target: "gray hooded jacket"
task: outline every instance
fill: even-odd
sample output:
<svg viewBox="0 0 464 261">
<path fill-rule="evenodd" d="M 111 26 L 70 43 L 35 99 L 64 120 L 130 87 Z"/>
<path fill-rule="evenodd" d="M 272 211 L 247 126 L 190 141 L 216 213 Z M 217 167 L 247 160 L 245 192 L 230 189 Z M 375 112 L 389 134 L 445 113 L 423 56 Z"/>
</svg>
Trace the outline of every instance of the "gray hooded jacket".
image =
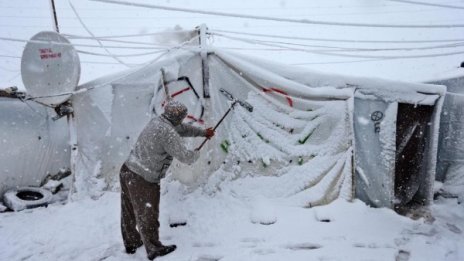
<svg viewBox="0 0 464 261">
<path fill-rule="evenodd" d="M 188 150 L 185 145 L 181 137 L 189 137 L 206 136 L 205 130 L 181 123 L 187 114 L 187 108 L 181 103 L 174 101 L 170 101 L 165 107 L 165 111 L 161 116 L 153 118 L 147 125 L 140 134 L 128 159 L 125 163 L 130 170 L 141 176 L 148 182 L 157 183 L 165 176 L 167 170 L 172 163 L 173 157 L 186 164 L 191 164 L 197 160 L 200 152 Z"/>
</svg>

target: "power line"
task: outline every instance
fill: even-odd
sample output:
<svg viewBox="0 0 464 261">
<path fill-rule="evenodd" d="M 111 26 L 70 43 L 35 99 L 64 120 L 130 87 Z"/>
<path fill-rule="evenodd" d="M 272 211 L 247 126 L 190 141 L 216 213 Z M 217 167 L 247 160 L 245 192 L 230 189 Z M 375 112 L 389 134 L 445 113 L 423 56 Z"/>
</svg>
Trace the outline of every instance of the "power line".
<svg viewBox="0 0 464 261">
<path fill-rule="evenodd" d="M 120 63 L 115 62 L 111 62 L 93 61 L 87 61 L 83 60 L 85 61 L 80 61 L 80 63 L 91 64 L 107 64 L 120 65 Z M 23 57 L 18 56 L 8 55 L 1 55 L 0 53 L 0 57 L 3 58 L 21 59 Z M 131 65 L 140 65 L 142 64 L 134 63 L 128 63 Z"/>
<path fill-rule="evenodd" d="M 422 43 L 429 43 L 464 42 L 464 38 L 448 39 L 422 40 L 401 40 L 397 41 L 389 40 L 367 40 L 345 39 L 323 38 L 315 38 L 292 36 L 272 35 L 268 34 L 248 33 L 225 30 L 212 30 L 210 34 L 216 34 L 216 32 L 234 34 L 272 38 L 296 40 L 330 42 L 360 43 L 372 43 L 376 44 L 391 43 L 399 44 Z M 151 47 L 131 46 L 119 46 L 105 45 L 106 48 L 125 49 L 164 49 L 162 48 L 172 47 L 168 45 L 161 45 L 152 43 L 135 41 L 115 40 L 112 38 L 121 38 L 142 36 L 149 35 L 157 35 L 157 33 L 152 33 L 148 34 L 137 34 L 125 35 L 103 36 L 99 36 L 93 37 L 68 34 L 62 34 L 70 39 L 84 39 L 93 40 L 97 39 L 104 41 L 130 44 L 147 45 Z M 0 40 L 19 42 L 30 42 L 27 40 L 15 38 L 0 37 Z M 91 47 L 96 47 L 101 48 L 100 45 L 81 44 L 73 43 L 72 46 Z M 31 42 L 46 43 L 51 43 L 65 45 L 71 45 L 71 44 L 43 41 L 36 41 L 29 41 Z M 341 47 L 329 47 L 332 48 L 343 48 Z M 319 46 L 311 46 L 314 47 L 321 47 Z M 186 32 L 192 32 L 191 30 Z"/>
<path fill-rule="evenodd" d="M 389 55 L 391 56 L 369 55 L 363 55 L 349 54 L 329 52 L 325 51 L 311 50 L 300 48 L 292 48 L 284 46 L 278 44 L 264 43 L 263 42 L 250 39 L 238 38 L 237 37 L 221 36 L 223 37 L 239 41 L 248 43 L 268 46 L 284 48 L 288 50 L 295 51 L 311 53 L 315 54 L 331 56 L 340 57 L 365 58 L 370 59 L 402 59 L 421 58 L 425 58 L 438 57 L 455 55 L 460 54 L 464 54 L 464 51 L 453 52 L 437 54 L 416 55 L 402 56 L 397 56 Z"/>
<path fill-rule="evenodd" d="M 72 39 L 81 39 L 98 40 L 104 42 L 111 42 L 129 44 L 147 45 L 150 46 L 158 46 L 153 43 L 143 42 L 136 41 L 118 40 L 110 38 L 98 37 L 87 37 L 77 36 L 69 34 L 62 34 Z M 169 46 L 164 46 L 167 47 L 171 47 Z"/>
<path fill-rule="evenodd" d="M 417 1 L 401 0 L 386 0 L 392 2 L 396 2 L 410 4 L 427 6 L 431 6 L 438 7 L 456 9 L 464 9 L 464 6 L 447 5 L 443 4 L 438 4 L 422 2 Z"/>
<path fill-rule="evenodd" d="M 386 24 L 353 23 L 341 22 L 326 21 L 322 21 L 303 19 L 296 19 L 280 18 L 240 14 L 220 12 L 210 11 L 206 11 L 195 9 L 180 8 L 146 4 L 126 2 L 127 1 L 105 0 L 92 0 L 90 1 L 109 3 L 129 6 L 140 7 L 173 11 L 181 12 L 194 13 L 198 13 L 208 15 L 213 15 L 227 17 L 244 18 L 269 21 L 286 22 L 318 25 L 337 26 L 363 27 L 386 28 L 459 28 L 464 27 L 464 24 L 447 24 L 425 25 Z"/>
<path fill-rule="evenodd" d="M 0 54 L 0 57 L 5 58 L 12 58 L 17 59 L 15 58 L 21 59 L 21 57 L 19 56 L 8 55 L 4 55 Z"/>
<path fill-rule="evenodd" d="M 15 28 L 34 28 L 49 29 L 50 26 L 47 24 L 26 25 L 21 25 L 16 23 L 17 24 L 0 24 L 0 27 Z M 142 27 L 140 26 L 122 25 L 118 25 L 118 28 L 140 29 Z M 82 26 L 66 25 L 61 26 L 64 28 L 78 28 L 82 29 Z M 103 26 L 94 25 L 91 27 L 96 28 L 102 28 L 106 29 L 111 28 L 111 26 L 101 25 Z M 167 27 L 157 26 L 150 26 L 151 29 L 164 29 Z"/>
<path fill-rule="evenodd" d="M 98 38 L 102 41 L 118 42 L 138 44 L 145 45 L 149 45 L 152 47 L 130 46 L 121 46 L 105 45 L 104 47 L 112 49 L 134 49 L 155 50 L 165 50 L 166 48 L 173 47 L 173 45 L 159 45 L 151 43 L 141 42 L 128 41 L 106 40 L 103 38 Z M 0 37 L 0 40 L 6 41 L 19 42 L 28 43 L 26 42 L 36 43 L 40 43 L 60 45 L 76 46 L 85 47 L 89 47 L 104 48 L 99 45 L 86 44 L 70 43 L 66 43 L 50 41 L 42 40 L 28 40 L 16 38 L 4 37 Z M 88 37 L 87 40 L 93 40 L 93 37 Z M 66 34 L 61 34 L 66 36 Z"/>
<path fill-rule="evenodd" d="M 435 12 L 444 11 L 443 9 L 439 10 L 436 8 L 416 9 L 412 10 L 405 10 L 404 7 L 398 10 L 383 11 L 355 12 L 327 12 L 307 13 L 307 8 L 314 9 L 310 7 L 302 7 L 306 11 L 302 14 L 296 14 L 292 12 L 292 14 L 286 14 L 286 17 L 316 16 L 327 16 L 331 15 L 344 16 L 374 15 L 383 14 L 396 14 L 405 13 L 409 14 L 414 13 Z M 106 9 L 100 9 L 96 8 L 100 15 L 94 16 L 82 16 L 82 18 L 89 19 L 118 19 L 116 20 L 125 19 L 137 20 L 154 19 L 201 19 L 205 19 L 205 17 L 200 15 L 201 16 L 158 16 L 154 17 L 153 15 L 145 16 L 141 15 L 129 16 L 122 16 L 118 15 L 117 17 L 112 16 L 110 17 L 106 17 L 101 15 L 101 11 L 110 11 Z M 48 20 L 51 19 L 47 16 L 6 15 L 1 15 L 0 13 L 0 18 L 10 18 L 33 19 L 44 19 Z M 75 17 L 64 16 L 60 16 L 60 20 L 74 20 Z M 246 10 L 255 10 L 252 8 L 243 8 Z M 80 8 L 80 10 L 84 10 L 87 8 Z M 95 12 L 95 9 L 88 9 Z M 228 8 L 227 10 L 235 9 L 233 8 Z M 278 11 L 283 11 L 280 7 Z M 114 10 L 121 10 L 119 9 L 111 9 Z"/>
<path fill-rule="evenodd" d="M 242 38 L 232 37 L 216 33 L 212 34 L 228 38 L 235 39 L 233 38 L 239 39 L 252 40 L 257 42 L 266 43 L 272 43 L 288 45 L 295 46 L 310 47 L 314 47 L 331 48 L 328 50 L 319 50 L 317 51 L 334 52 L 366 52 L 389 51 L 404 51 L 421 50 L 438 49 L 455 48 L 464 46 L 464 42 L 449 44 L 431 46 L 419 47 L 412 47 L 390 48 L 362 48 L 342 47 L 336 46 L 318 45 L 314 45 L 298 44 L 285 42 L 273 41 L 268 41 L 246 38 Z"/>
<path fill-rule="evenodd" d="M 92 37 L 75 35 L 71 34 L 65 34 L 71 38 L 80 39 L 103 39 L 122 38 L 142 37 L 145 36 L 156 36 L 170 34 L 174 34 L 191 33 L 195 31 L 187 30 L 177 30 L 173 31 L 158 32 L 150 33 L 136 34 L 118 35 L 98 36 Z"/>
<path fill-rule="evenodd" d="M 452 44 L 441 45 L 421 47 L 399 48 L 351 48 L 334 46 L 318 45 L 308 45 L 274 41 L 266 41 L 247 38 L 233 37 L 216 33 L 211 34 L 215 35 L 233 40 L 242 41 L 249 43 L 258 44 L 269 46 L 278 47 L 265 49 L 263 48 L 258 49 L 256 48 L 246 48 L 224 47 L 228 49 L 247 50 L 276 51 L 295 50 L 316 52 L 320 53 L 341 52 L 363 52 L 386 51 L 400 51 L 423 50 L 434 49 L 451 48 L 455 48 L 464 46 L 463 42 Z M 97 56 L 118 57 L 131 57 L 151 55 L 163 52 L 165 48 L 137 48 L 139 49 L 155 49 L 158 51 L 140 53 L 124 54 L 104 54 L 77 49 L 78 52 L 84 54 Z M 45 43 L 51 44 L 50 43 L 73 46 L 96 47 L 102 48 L 101 46 L 97 45 L 75 44 L 63 43 L 37 40 L 29 41 L 30 42 Z M 329 49 L 301 49 L 289 48 L 288 45 L 295 46 L 304 47 L 331 48 Z M 21 39 L 0 37 L 0 40 L 14 41 L 19 42 L 28 42 L 28 41 Z M 138 47 L 112 46 L 104 46 L 103 48 L 136 48 Z M 184 49 L 197 49 L 192 47 L 188 48 L 182 47 Z"/>
<path fill-rule="evenodd" d="M 68 2 L 73 11 L 77 18 L 80 23 L 85 30 L 93 37 L 95 37 L 95 36 L 85 24 L 80 17 L 77 11 L 72 4 L 70 0 L 68 0 Z M 127 64 L 116 56 L 114 55 L 106 48 L 104 46 L 97 38 L 96 40 L 101 47 L 107 52 L 107 54 L 113 57 L 113 59 L 122 64 L 130 68 L 131 66 Z"/>
<path fill-rule="evenodd" d="M 380 11 L 358 12 L 333 12 L 323 13 L 325 12 L 310 13 L 306 12 L 299 14 L 291 13 L 293 14 L 285 14 L 286 17 L 305 17 L 309 16 L 316 17 L 325 17 L 330 15 L 345 16 L 360 16 L 384 14 L 398 14 L 405 13 L 409 14 L 414 13 L 437 12 L 436 8 L 421 9 L 413 10 L 404 10 L 404 8 L 400 11 Z M 83 19 L 95 20 L 99 20 L 103 19 L 108 20 L 119 20 L 123 19 L 138 20 L 179 19 L 203 19 L 208 18 L 201 15 L 193 16 L 155 16 L 151 15 L 147 16 L 140 15 L 130 16 L 119 16 L 115 17 L 113 16 L 109 17 L 99 15 L 101 16 L 82 16 Z M 1 15 L 0 13 L 0 18 L 10 18 L 33 19 L 48 20 L 51 18 L 44 16 L 21 16 Z M 60 16 L 60 20 L 74 20 L 75 17 Z"/>
<path fill-rule="evenodd" d="M 330 42 L 336 42 L 359 43 L 375 43 L 373 44 L 386 43 L 404 44 L 415 43 L 429 43 L 450 42 L 460 42 L 464 41 L 464 38 L 448 39 L 421 40 L 360 40 L 356 39 L 324 38 L 298 37 L 300 36 L 287 36 L 267 34 L 253 33 L 248 33 L 236 31 L 224 30 L 210 30 L 210 32 L 218 32 L 235 34 L 244 35 L 264 37 L 273 38 L 287 39 L 298 40 L 317 41 Z"/>
<path fill-rule="evenodd" d="M 84 54 L 96 56 L 116 57 L 134 57 L 151 55 L 160 53 L 166 51 L 164 50 L 157 51 L 151 52 L 140 53 L 132 54 L 112 54 L 114 53 L 109 54 L 105 54 L 87 51 L 81 50 L 77 50 L 77 52 Z"/>
<path fill-rule="evenodd" d="M 278 6 L 272 7 L 268 6 L 258 7 L 232 7 L 226 9 L 230 10 L 278 10 L 287 9 L 294 10 L 292 9 L 301 10 L 302 8 L 319 9 L 332 9 L 336 8 L 343 9 L 347 9 L 360 8 L 386 6 L 383 4 L 376 4 L 380 2 L 375 2 L 375 4 L 357 4 L 348 6 L 344 5 L 334 4 L 336 5 L 324 5 L 326 6 L 314 5 L 286 6 L 287 7 Z M 98 11 L 98 12 L 107 10 L 109 11 L 122 10 L 118 8 L 110 8 L 88 7 L 82 7 L 79 9 L 83 10 Z M 26 6 L 20 6 L 20 8 L 25 9 L 35 9 L 42 8 L 44 5 L 38 5 L 34 6 L 29 4 Z M 443 1 L 443 3 L 461 3 L 462 1 L 457 0 L 455 1 Z M 0 5 L 2 9 L 3 8 L 18 8 L 18 6 L 2 6 Z M 225 8 L 219 7 L 217 8 L 208 8 L 211 10 L 222 10 Z M 67 10 L 71 9 L 65 6 L 59 9 Z M 395 5 L 391 7 L 396 7 Z"/>
</svg>

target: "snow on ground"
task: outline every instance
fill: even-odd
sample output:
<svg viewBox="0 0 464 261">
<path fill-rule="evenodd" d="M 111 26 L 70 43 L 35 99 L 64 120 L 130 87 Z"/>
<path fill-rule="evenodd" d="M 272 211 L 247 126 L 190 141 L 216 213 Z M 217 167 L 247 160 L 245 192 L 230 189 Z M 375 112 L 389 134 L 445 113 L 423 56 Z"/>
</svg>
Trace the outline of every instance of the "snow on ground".
<svg viewBox="0 0 464 261">
<path fill-rule="evenodd" d="M 329 205 L 311 208 L 304 208 L 286 205 L 276 200 L 266 199 L 259 194 L 259 189 L 253 196 L 243 194 L 233 181 L 225 183 L 217 193 L 206 193 L 199 189 L 185 196 L 185 187 L 176 181 L 163 184 L 161 210 L 161 240 L 166 244 L 177 244 L 178 248 L 174 253 L 155 260 L 196 260 L 200 261 L 227 260 L 419 260 L 464 260 L 464 206 L 457 204 L 455 199 L 438 199 L 430 209 L 435 220 L 431 223 L 423 219 L 415 221 L 397 214 L 392 210 L 370 208 L 360 201 L 348 202 L 344 200 L 338 200 Z M 125 255 L 119 225 L 120 198 L 117 192 L 106 192 L 99 200 L 85 199 L 62 205 L 58 203 L 42 208 L 15 213 L 11 212 L 0 214 L 0 260 L 146 260 L 145 250 L 140 247 L 135 255 Z M 169 220 L 173 217 L 187 221 L 188 225 L 173 228 L 169 227 Z"/>
</svg>

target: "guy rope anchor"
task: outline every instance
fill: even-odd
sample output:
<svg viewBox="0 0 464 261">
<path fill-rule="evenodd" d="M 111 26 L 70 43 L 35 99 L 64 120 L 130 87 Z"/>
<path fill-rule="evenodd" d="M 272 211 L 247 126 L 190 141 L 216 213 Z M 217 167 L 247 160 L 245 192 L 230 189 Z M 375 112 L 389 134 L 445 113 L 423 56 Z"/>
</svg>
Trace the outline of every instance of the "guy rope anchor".
<svg viewBox="0 0 464 261">
<path fill-rule="evenodd" d="M 213 129 L 214 130 L 216 130 L 221 123 L 222 123 L 225 118 L 234 107 L 237 103 L 243 107 L 250 112 L 254 111 L 253 110 L 253 106 L 246 102 L 241 100 L 235 99 L 232 94 L 221 88 L 220 91 L 229 101 L 232 101 L 232 103 L 230 107 L 229 108 L 218 122 Z M 209 139 L 206 138 L 202 143 L 196 150 L 199 151 Z"/>
</svg>

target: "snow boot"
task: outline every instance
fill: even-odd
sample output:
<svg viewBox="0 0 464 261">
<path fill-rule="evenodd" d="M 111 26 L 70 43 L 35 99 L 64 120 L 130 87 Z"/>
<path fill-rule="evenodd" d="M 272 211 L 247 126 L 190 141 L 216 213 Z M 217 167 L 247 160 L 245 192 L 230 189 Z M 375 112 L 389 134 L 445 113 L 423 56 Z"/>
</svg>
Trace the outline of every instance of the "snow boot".
<svg viewBox="0 0 464 261">
<path fill-rule="evenodd" d="M 167 246 L 162 246 L 153 251 L 150 251 L 147 256 L 149 260 L 152 260 L 156 258 L 157 257 L 166 255 L 172 252 L 176 249 L 176 245 L 169 245 Z"/>
<path fill-rule="evenodd" d="M 142 246 L 144 244 L 142 243 L 137 246 L 126 246 L 125 249 L 127 254 L 135 254 L 138 248 Z"/>
</svg>

